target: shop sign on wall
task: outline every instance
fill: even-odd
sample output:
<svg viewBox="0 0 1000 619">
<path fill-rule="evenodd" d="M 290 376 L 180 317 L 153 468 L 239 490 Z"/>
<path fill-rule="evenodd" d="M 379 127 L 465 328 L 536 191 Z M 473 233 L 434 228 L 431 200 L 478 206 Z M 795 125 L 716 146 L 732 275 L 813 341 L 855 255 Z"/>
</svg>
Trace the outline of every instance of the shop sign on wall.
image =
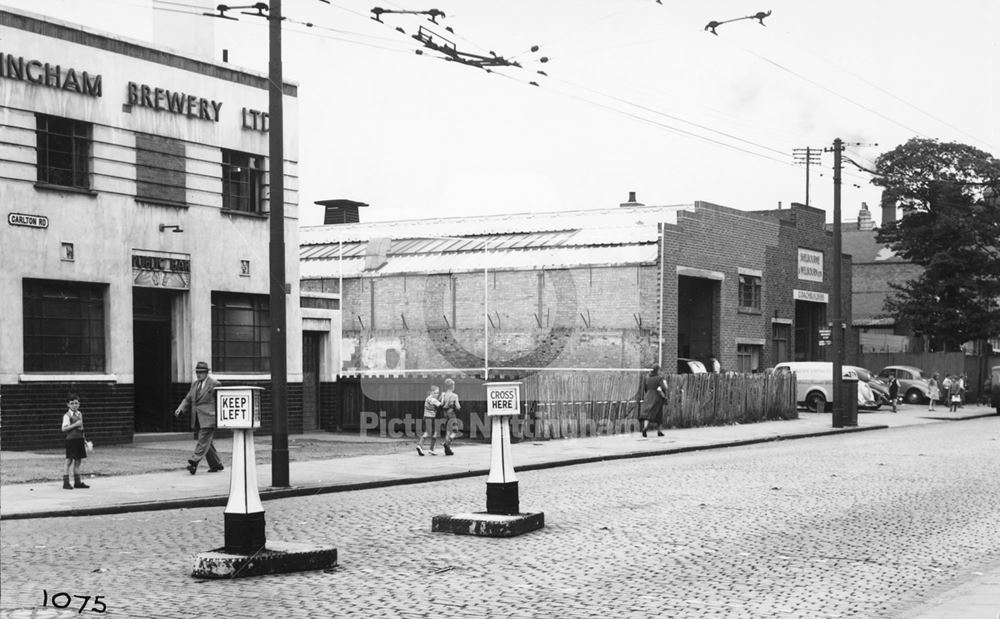
<svg viewBox="0 0 1000 619">
<path fill-rule="evenodd" d="M 823 252 L 800 248 L 798 250 L 798 279 L 802 280 L 819 282 L 823 282 Z"/>
<path fill-rule="evenodd" d="M 132 259 L 133 282 L 135 286 L 144 287 L 182 289 L 190 289 L 190 255 L 149 250 L 133 250 Z"/>
</svg>

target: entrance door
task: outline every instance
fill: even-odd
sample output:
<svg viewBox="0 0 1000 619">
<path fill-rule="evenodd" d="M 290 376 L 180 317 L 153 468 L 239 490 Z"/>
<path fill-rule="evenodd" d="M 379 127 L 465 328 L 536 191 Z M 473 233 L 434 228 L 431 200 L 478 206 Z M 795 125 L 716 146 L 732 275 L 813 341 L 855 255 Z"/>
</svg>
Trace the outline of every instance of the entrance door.
<svg viewBox="0 0 1000 619">
<path fill-rule="evenodd" d="M 706 362 L 710 356 L 719 355 L 716 345 L 716 302 L 719 292 L 719 283 L 714 280 L 694 277 L 680 276 L 678 280 L 678 300 L 677 339 L 678 345 L 677 356 L 683 358 L 693 358 Z"/>
<path fill-rule="evenodd" d="M 171 293 L 161 290 L 133 287 L 133 333 L 134 347 L 133 351 L 134 379 L 134 414 L 135 432 L 165 432 L 171 429 L 173 408 L 170 399 L 171 332 L 170 325 Z"/>
<path fill-rule="evenodd" d="M 819 328 L 826 328 L 826 304 L 803 301 L 795 301 L 795 361 L 821 361 L 826 360 L 826 347 L 819 346 Z"/>
<path fill-rule="evenodd" d="M 302 386 L 303 392 L 303 431 L 310 431 L 315 430 L 319 427 L 320 353 L 320 339 L 323 334 L 316 332 L 303 332 L 303 382 Z"/>
</svg>

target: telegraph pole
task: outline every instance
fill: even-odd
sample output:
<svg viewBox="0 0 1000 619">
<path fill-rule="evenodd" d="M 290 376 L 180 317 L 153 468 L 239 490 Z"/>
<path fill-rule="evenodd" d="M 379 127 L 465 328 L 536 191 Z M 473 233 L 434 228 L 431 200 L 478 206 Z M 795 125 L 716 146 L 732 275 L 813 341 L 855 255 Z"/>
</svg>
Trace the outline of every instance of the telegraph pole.
<svg viewBox="0 0 1000 619">
<path fill-rule="evenodd" d="M 272 487 L 289 487 L 289 455 L 288 450 L 287 393 L 286 281 L 284 229 L 283 112 L 283 90 L 281 38 L 281 0 L 271 0 L 269 14 L 269 107 L 270 127 L 269 134 L 270 244 L 269 248 L 270 300 L 270 363 L 273 423 L 272 436 Z"/>
<path fill-rule="evenodd" d="M 806 168 L 805 201 L 806 206 L 810 205 L 810 167 L 813 163 L 819 165 L 821 149 L 813 149 L 808 146 L 804 148 L 797 148 L 793 149 L 793 153 L 794 163 L 799 164 L 804 164 Z"/>
<path fill-rule="evenodd" d="M 841 154 L 843 149 L 842 140 L 838 137 L 833 144 L 834 161 L 833 172 L 834 201 L 833 210 L 833 283 L 831 322 L 833 353 L 833 423 L 834 427 L 843 427 L 845 405 L 843 383 L 844 339 L 844 330 L 842 312 L 842 272 L 841 189 Z"/>
</svg>

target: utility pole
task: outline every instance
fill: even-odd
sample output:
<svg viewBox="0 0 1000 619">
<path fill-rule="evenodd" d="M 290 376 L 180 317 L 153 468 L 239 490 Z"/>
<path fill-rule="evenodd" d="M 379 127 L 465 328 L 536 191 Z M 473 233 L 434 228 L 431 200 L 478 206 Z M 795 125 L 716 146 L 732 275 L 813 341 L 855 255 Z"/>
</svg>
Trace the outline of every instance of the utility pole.
<svg viewBox="0 0 1000 619">
<path fill-rule="evenodd" d="M 281 47 L 281 0 L 271 0 L 269 14 L 269 113 L 270 119 L 269 142 L 270 237 L 269 256 L 270 294 L 270 367 L 272 391 L 272 487 L 289 487 L 289 456 L 288 449 L 287 390 L 286 281 L 284 229 L 283 102 L 282 52 Z"/>
<path fill-rule="evenodd" d="M 841 154 L 843 149 L 842 140 L 838 137 L 833 144 L 834 161 L 833 172 L 834 202 L 833 209 L 833 285 L 831 321 L 833 352 L 833 423 L 834 427 L 843 427 L 845 405 L 843 384 L 844 330 L 842 312 L 842 272 L 841 189 Z"/>
<path fill-rule="evenodd" d="M 805 203 L 808 207 L 810 204 L 810 166 L 814 164 L 818 165 L 820 162 L 820 154 L 822 149 L 813 149 L 808 146 L 804 148 L 797 148 L 793 149 L 794 164 L 804 164 L 806 168 Z"/>
</svg>

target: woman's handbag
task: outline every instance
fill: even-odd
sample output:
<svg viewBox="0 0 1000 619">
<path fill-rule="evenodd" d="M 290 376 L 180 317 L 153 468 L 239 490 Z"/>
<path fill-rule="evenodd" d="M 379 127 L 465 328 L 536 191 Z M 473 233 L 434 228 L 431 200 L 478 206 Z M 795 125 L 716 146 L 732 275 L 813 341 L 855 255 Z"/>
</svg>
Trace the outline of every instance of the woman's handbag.
<svg viewBox="0 0 1000 619">
<path fill-rule="evenodd" d="M 94 445 L 92 441 L 88 440 L 85 439 L 84 442 L 85 450 L 88 455 L 93 453 L 94 451 Z"/>
</svg>

